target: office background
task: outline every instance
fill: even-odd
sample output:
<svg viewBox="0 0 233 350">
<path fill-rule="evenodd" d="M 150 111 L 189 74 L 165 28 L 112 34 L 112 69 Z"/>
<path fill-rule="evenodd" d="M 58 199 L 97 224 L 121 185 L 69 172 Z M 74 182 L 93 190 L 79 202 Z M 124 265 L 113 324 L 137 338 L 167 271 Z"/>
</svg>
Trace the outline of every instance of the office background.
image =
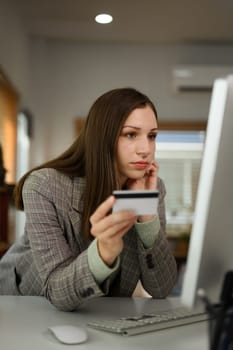
<svg viewBox="0 0 233 350">
<path fill-rule="evenodd" d="M 181 64 L 216 65 L 233 65 L 233 44 L 230 37 L 221 40 L 222 30 L 222 13 L 216 14 L 216 21 L 215 25 L 206 16 L 206 42 L 204 33 L 200 41 L 194 38 L 179 43 L 172 39 L 164 43 L 148 43 L 146 39 L 139 38 L 139 42 L 125 42 L 121 40 L 112 42 L 108 39 L 96 42 L 89 40 L 80 40 L 60 38 L 49 38 L 40 36 L 31 36 L 28 27 L 28 22 L 21 17 L 20 4 L 11 0 L 1 0 L 0 23 L 0 61 L 2 66 L 20 94 L 20 103 L 21 107 L 30 109 L 33 115 L 33 136 L 31 144 L 30 165 L 33 166 L 45 160 L 58 154 L 71 143 L 74 137 L 73 121 L 75 117 L 85 116 L 91 104 L 95 98 L 108 89 L 125 86 L 133 86 L 147 93 L 154 101 L 158 109 L 160 119 L 179 120 L 206 120 L 208 112 L 210 93 L 175 93 L 172 86 L 172 69 Z M 176 1 L 181 16 L 173 18 L 183 33 L 184 39 L 188 24 L 184 17 L 186 12 L 181 6 L 183 1 Z M 151 30 L 162 31 L 167 31 L 165 20 L 160 22 L 159 29 L 156 20 L 156 10 L 160 5 L 160 1 L 155 1 L 153 7 L 155 20 L 154 27 L 151 23 Z M 232 12 L 233 8 L 229 1 L 223 1 L 221 5 L 228 14 Z M 218 39 L 207 42 L 208 33 L 212 31 L 220 33 Z M 198 36 L 200 21 L 195 15 L 192 22 L 196 24 Z M 204 11 L 205 1 L 199 1 L 200 13 Z M 34 0 L 31 4 L 35 13 L 39 11 Z M 131 26 L 131 20 L 134 9 L 129 14 L 129 29 Z M 170 5 L 167 1 L 167 16 L 171 16 L 169 9 Z M 138 28 L 142 27 L 146 19 L 142 19 L 142 23 L 138 23 Z M 151 1 L 146 1 L 144 6 L 150 5 Z M 209 1 L 209 8 L 211 13 L 211 3 L 217 3 Z M 233 33 L 226 18 L 229 30 Z M 191 5 L 186 1 L 186 8 Z M 125 2 L 118 3 L 123 7 Z M 55 7 L 57 2 L 52 2 Z M 103 30 L 108 30 L 107 25 Z"/>
<path fill-rule="evenodd" d="M 233 66 L 233 25 L 232 20 L 233 4 L 228 1 L 211 1 L 207 0 L 198 2 L 179 0 L 171 2 L 151 1 L 94 1 L 65 1 L 64 16 L 59 11 L 62 1 L 0 0 L 0 63 L 19 95 L 19 109 L 28 109 L 31 117 L 31 132 L 28 164 L 29 168 L 56 156 L 72 143 L 75 137 L 75 119 L 85 116 L 94 100 L 105 91 L 117 87 L 132 86 L 148 94 L 155 103 L 158 111 L 160 121 L 207 121 L 211 91 L 176 92 L 174 86 L 173 69 L 180 65 L 211 66 Z M 109 9 L 113 6 L 115 16 L 112 24 L 101 27 L 93 24 L 95 12 L 91 6 Z M 65 9 L 75 7 L 73 13 Z M 117 14 L 121 15 L 119 25 Z M 23 174 L 16 173 L 16 179 Z M 142 18 L 137 17 L 141 10 Z M 126 9 L 123 17 L 122 9 Z M 85 20 L 81 20 L 82 15 Z"/>
</svg>

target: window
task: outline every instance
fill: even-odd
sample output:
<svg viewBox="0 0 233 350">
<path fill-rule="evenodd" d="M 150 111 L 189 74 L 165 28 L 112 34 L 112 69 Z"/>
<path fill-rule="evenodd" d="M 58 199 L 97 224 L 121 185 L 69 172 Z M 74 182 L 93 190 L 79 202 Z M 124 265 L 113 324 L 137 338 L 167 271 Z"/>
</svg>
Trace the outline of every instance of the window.
<svg viewBox="0 0 233 350">
<path fill-rule="evenodd" d="M 167 193 L 165 202 L 166 204 L 167 231 L 168 236 L 178 236 L 182 234 L 189 234 L 191 230 L 197 190 L 200 170 L 204 143 L 205 135 L 205 125 L 199 130 L 195 130 L 195 122 L 192 131 L 192 124 L 185 130 L 184 131 L 178 122 L 177 127 L 182 130 L 175 130 L 173 122 L 173 130 L 161 130 L 158 136 L 156 146 L 157 144 L 156 158 L 159 163 L 159 175 L 165 182 Z M 166 128 L 168 129 L 169 124 L 166 124 Z"/>
</svg>

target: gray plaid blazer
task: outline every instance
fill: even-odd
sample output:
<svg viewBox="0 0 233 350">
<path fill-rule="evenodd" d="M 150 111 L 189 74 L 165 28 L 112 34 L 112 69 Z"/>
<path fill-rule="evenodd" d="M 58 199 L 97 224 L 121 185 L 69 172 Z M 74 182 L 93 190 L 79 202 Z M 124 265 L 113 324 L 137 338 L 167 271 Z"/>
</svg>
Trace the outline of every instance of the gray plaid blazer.
<svg viewBox="0 0 233 350">
<path fill-rule="evenodd" d="M 106 279 L 101 285 L 97 284 L 89 268 L 87 256 L 87 249 L 90 243 L 84 239 L 80 231 L 80 226 L 83 202 L 82 197 L 86 181 L 82 178 L 71 178 L 53 169 L 42 169 L 33 172 L 25 182 L 23 189 L 23 198 L 26 217 L 25 232 L 18 242 L 14 243 L 0 261 L 0 295 L 33 295 L 44 296 L 60 310 L 74 310 L 90 299 L 102 296 L 131 296 L 139 279 L 140 279 L 146 291 L 155 298 L 165 298 L 174 286 L 176 279 L 176 263 L 172 254 L 165 236 L 165 209 L 164 205 L 165 187 L 160 178 L 157 186 L 160 193 L 158 211 L 161 228 L 153 247 L 145 249 L 134 226 L 124 238 L 124 248 L 121 254 L 121 265 L 117 274 Z"/>
</svg>

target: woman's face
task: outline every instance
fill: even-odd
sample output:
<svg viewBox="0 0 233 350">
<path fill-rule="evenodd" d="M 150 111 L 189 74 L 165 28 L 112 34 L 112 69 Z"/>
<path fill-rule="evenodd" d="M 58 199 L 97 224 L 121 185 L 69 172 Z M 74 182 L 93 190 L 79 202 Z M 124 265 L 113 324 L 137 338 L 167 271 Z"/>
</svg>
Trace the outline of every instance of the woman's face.
<svg viewBox="0 0 233 350">
<path fill-rule="evenodd" d="M 121 130 L 117 146 L 117 167 L 119 175 L 119 179 L 121 186 L 129 179 L 138 179 L 143 177 L 150 164 L 154 159 L 155 149 L 155 141 L 158 130 L 157 120 L 153 110 L 149 105 L 143 108 L 138 108 L 132 111 L 126 120 Z"/>
</svg>

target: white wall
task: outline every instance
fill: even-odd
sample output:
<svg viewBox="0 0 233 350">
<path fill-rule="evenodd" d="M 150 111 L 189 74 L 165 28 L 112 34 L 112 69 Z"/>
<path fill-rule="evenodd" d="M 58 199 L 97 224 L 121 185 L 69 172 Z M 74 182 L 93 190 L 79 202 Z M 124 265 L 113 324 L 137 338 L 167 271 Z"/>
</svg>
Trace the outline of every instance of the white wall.
<svg viewBox="0 0 233 350">
<path fill-rule="evenodd" d="M 75 117 L 86 115 L 92 103 L 99 95 L 108 90 L 116 87 L 131 86 L 136 87 L 150 96 L 157 107 L 160 119 L 183 119 L 206 120 L 208 113 L 210 93 L 191 93 L 175 94 L 172 88 L 172 69 L 177 64 L 211 64 L 232 65 L 233 59 L 233 46 L 188 46 L 146 45 L 102 44 L 54 41 L 45 42 L 41 40 L 34 40 L 31 44 L 31 48 L 33 72 L 32 98 L 35 125 L 34 132 L 32 166 L 57 155 L 70 145 L 74 138 L 73 121 Z"/>
<path fill-rule="evenodd" d="M 21 102 L 23 104 L 30 104 L 29 89 L 29 83 L 30 79 L 29 70 L 29 47 L 28 38 L 21 19 L 15 5 L 11 3 L 11 0 L 0 0 L 0 63 L 6 73 L 20 94 Z"/>
</svg>

